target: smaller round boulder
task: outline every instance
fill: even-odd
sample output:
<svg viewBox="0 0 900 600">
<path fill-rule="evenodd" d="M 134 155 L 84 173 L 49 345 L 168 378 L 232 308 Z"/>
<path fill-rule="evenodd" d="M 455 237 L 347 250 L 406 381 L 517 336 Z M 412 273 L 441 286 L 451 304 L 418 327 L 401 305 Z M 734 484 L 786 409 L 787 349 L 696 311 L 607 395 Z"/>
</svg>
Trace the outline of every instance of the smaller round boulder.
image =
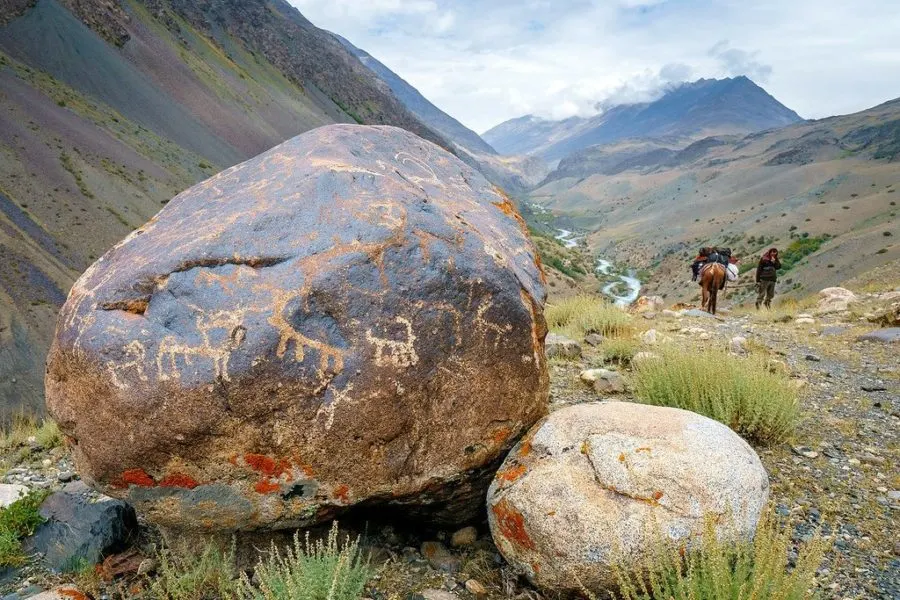
<svg viewBox="0 0 900 600">
<path fill-rule="evenodd" d="M 814 312 L 819 315 L 842 312 L 849 310 L 849 305 L 858 301 L 858 297 L 852 291 L 839 287 L 831 287 L 820 290 L 819 294 L 820 298 Z"/>
<path fill-rule="evenodd" d="M 615 586 L 614 564 L 626 570 L 632 569 L 654 545 L 655 535 L 687 542 L 702 534 L 707 518 L 715 519 L 717 535 L 738 538 L 751 538 L 770 493 L 767 474 L 754 450 L 728 427 L 703 416 L 683 410 L 621 402 L 599 402 L 572 406 L 556 411 L 536 424 L 511 452 L 496 475 L 488 494 L 489 523 L 495 543 L 508 562 L 540 588 L 562 592 L 609 589 Z"/>
<path fill-rule="evenodd" d="M 628 308 L 629 312 L 636 314 L 653 313 L 658 312 L 664 308 L 665 302 L 662 297 L 653 295 L 655 296 L 641 296 Z"/>
</svg>

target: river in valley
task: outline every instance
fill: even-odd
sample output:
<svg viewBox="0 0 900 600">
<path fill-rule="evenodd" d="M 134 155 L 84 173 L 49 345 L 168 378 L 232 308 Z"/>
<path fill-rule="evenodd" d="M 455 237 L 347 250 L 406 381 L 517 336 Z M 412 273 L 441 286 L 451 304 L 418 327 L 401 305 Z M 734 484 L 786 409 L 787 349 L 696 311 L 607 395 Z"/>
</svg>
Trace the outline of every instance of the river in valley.
<svg viewBox="0 0 900 600">
<path fill-rule="evenodd" d="M 575 232 L 563 229 L 557 229 L 558 234 L 554 237 L 559 241 L 567 248 L 573 248 L 577 246 L 579 241 L 583 236 L 576 235 Z"/>
<path fill-rule="evenodd" d="M 614 275 L 617 279 L 605 284 L 602 288 L 602 293 L 614 300 L 616 304 L 623 306 L 629 305 L 637 299 L 640 293 L 642 283 L 635 275 L 634 270 L 628 270 L 626 274 L 617 273 Z M 611 272 L 613 265 L 610 261 L 598 257 L 596 260 L 597 264 L 596 269 L 597 272 L 604 275 L 613 276 Z"/>
<path fill-rule="evenodd" d="M 601 289 L 603 294 L 610 298 L 617 304 L 623 306 L 630 305 L 638 298 L 642 285 L 640 280 L 636 277 L 635 270 L 627 269 L 624 273 L 615 271 L 613 263 L 599 256 L 596 260 L 596 271 L 600 274 L 612 279 L 604 284 Z M 555 238 L 567 248 L 575 248 L 584 236 L 569 230 L 557 228 Z"/>
</svg>

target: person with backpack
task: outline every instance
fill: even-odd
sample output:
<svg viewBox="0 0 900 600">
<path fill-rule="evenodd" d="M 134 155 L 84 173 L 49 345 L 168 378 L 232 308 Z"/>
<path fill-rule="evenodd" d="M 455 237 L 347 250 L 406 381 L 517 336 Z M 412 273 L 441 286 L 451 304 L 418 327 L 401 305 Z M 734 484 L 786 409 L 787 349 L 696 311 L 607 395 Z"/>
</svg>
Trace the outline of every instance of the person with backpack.
<svg viewBox="0 0 900 600">
<path fill-rule="evenodd" d="M 757 294 L 756 305 L 757 311 L 763 303 L 767 309 L 771 308 L 771 301 L 774 296 L 777 277 L 777 271 L 782 267 L 778 257 L 778 249 L 773 247 L 768 250 L 761 256 L 756 273 Z"/>
</svg>

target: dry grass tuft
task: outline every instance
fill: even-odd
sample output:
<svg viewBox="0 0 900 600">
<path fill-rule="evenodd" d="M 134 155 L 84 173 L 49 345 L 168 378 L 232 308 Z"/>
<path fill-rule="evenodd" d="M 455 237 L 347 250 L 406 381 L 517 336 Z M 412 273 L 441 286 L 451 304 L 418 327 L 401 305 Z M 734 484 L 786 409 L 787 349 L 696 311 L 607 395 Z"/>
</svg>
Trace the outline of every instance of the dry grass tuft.
<svg viewBox="0 0 900 600">
<path fill-rule="evenodd" d="M 743 437 L 766 444 L 782 441 L 792 433 L 798 419 L 798 406 L 797 391 L 784 373 L 770 371 L 765 356 L 751 355 L 746 358 L 731 357 L 720 351 L 705 349 L 690 350 L 671 348 L 660 351 L 660 360 L 642 362 L 635 366 L 634 386 L 637 398 L 644 403 L 685 409 L 710 417 L 727 425 Z"/>
<path fill-rule="evenodd" d="M 623 310 L 611 303 L 595 296 L 581 295 L 561 300 L 555 304 L 546 306 L 545 316 L 550 329 L 565 336 L 575 339 L 581 339 L 589 333 L 596 333 L 609 337 L 622 337 L 632 332 L 632 318 Z"/>
<path fill-rule="evenodd" d="M 10 450 L 27 444 L 29 439 L 33 437 L 36 443 L 45 449 L 49 449 L 58 446 L 61 442 L 61 435 L 56 423 L 50 420 L 40 420 L 36 417 L 20 415 L 14 418 L 11 423 L 0 435 L 0 450 Z"/>
<path fill-rule="evenodd" d="M 713 519 L 708 521 L 698 548 L 685 554 L 682 548 L 662 536 L 647 558 L 638 568 L 647 575 L 640 577 L 619 568 L 616 573 L 620 588 L 620 599 L 625 600 L 802 600 L 818 597 L 814 590 L 816 572 L 829 545 L 819 534 L 801 545 L 795 561 L 789 560 L 793 547 L 790 528 L 782 526 L 768 512 L 761 520 L 752 542 L 735 543 L 717 538 Z"/>
</svg>

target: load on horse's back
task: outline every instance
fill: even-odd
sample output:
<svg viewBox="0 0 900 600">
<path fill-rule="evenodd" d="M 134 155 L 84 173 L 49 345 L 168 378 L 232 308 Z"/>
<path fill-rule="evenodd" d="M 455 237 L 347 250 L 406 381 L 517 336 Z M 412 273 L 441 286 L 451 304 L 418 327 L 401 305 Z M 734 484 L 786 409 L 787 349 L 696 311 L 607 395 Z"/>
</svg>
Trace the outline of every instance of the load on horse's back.
<svg viewBox="0 0 900 600">
<path fill-rule="evenodd" d="M 738 274 L 737 259 L 732 256 L 731 248 L 703 247 L 699 252 L 692 265 L 693 276 L 692 281 L 696 281 L 699 277 L 702 290 L 702 308 L 714 314 L 716 309 L 716 303 L 718 291 L 724 288 L 727 281 L 736 281 Z"/>
</svg>

